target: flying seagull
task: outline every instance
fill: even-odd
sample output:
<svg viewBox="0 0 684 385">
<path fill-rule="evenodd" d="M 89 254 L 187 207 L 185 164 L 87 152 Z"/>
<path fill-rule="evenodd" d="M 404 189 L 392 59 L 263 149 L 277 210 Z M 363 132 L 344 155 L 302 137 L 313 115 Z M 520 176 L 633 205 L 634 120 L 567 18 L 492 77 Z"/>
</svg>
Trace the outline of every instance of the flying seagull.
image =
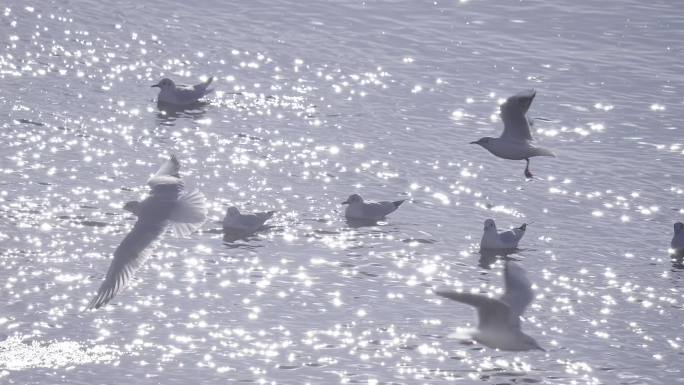
<svg viewBox="0 0 684 385">
<path fill-rule="evenodd" d="M 480 145 L 496 156 L 501 158 L 513 160 L 526 160 L 525 175 L 528 179 L 534 177 L 529 169 L 530 158 L 537 156 L 547 156 L 556 157 L 552 151 L 540 147 L 536 147 L 531 144 L 533 140 L 530 130 L 529 119 L 525 116 L 536 94 L 536 90 L 528 90 L 519 93 L 508 98 L 500 107 L 501 117 L 504 124 L 504 130 L 500 137 L 496 138 L 490 137 L 484 137 L 470 143 Z"/>
<path fill-rule="evenodd" d="M 89 303 L 85 309 L 97 309 L 105 305 L 115 296 L 125 288 L 134 274 L 151 254 L 155 244 L 169 227 L 179 236 L 187 236 L 200 227 L 206 219 L 207 211 L 205 196 L 200 191 L 185 192 L 179 174 L 180 165 L 176 157 L 172 155 L 147 182 L 151 189 L 149 196 L 140 202 L 132 201 L 125 204 L 124 209 L 133 213 L 138 217 L 134 226 L 114 252 L 114 257 L 96 296 Z"/>
<path fill-rule="evenodd" d="M 436 290 L 436 294 L 443 297 L 470 305 L 477 309 L 479 321 L 478 328 L 470 333 L 470 337 L 476 341 L 491 348 L 511 351 L 544 350 L 533 338 L 522 332 L 519 318 L 534 298 L 530 283 L 524 270 L 513 262 L 507 261 L 505 265 L 504 277 L 505 289 L 504 295 L 497 299 L 484 295 L 460 292 L 449 290 Z"/>
</svg>

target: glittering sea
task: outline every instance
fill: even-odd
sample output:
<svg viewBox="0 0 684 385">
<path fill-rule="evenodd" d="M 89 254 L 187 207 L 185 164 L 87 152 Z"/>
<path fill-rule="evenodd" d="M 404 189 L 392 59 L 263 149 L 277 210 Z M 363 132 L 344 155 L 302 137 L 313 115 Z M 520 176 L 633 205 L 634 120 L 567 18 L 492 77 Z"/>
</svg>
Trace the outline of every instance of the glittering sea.
<svg viewBox="0 0 684 385">
<path fill-rule="evenodd" d="M 408 384 L 684 384 L 684 265 L 668 256 L 673 223 L 684 219 L 684 9 L 676 0 L 471 1 L 264 1 L 29 1 L 7 0 L 0 5 L 0 384 L 9 384 Z M 122 205 L 147 194 L 146 180 L 171 153 L 178 156 L 185 186 L 203 191 L 210 201 L 210 217 L 200 232 L 182 240 L 168 233 L 126 290 L 99 311 L 82 311 L 101 283 L 115 249 L 136 220 Z M 521 324 L 547 351 L 504 352 L 448 337 L 456 327 L 476 325 L 474 309 L 436 297 L 432 289 L 446 287 L 499 295 L 502 291 L 502 260 L 483 260 L 477 250 L 486 218 L 494 218 L 501 229 L 529 223 L 519 253 L 509 256 L 527 271 L 536 295 Z M 501 132 L 498 105 L 510 95 L 532 87 L 538 91 L 530 112 L 536 144 L 553 150 L 558 158 L 534 158 L 530 166 L 537 179 L 525 181 L 523 161 L 501 160 L 469 142 Z M 157 109 L 155 83 L 165 76 L 192 85 L 213 75 L 215 91 L 204 106 L 165 114 Z M 353 192 L 372 200 L 408 200 L 396 212 L 375 226 L 355 227 L 344 222 L 342 201 Z M 245 211 L 277 211 L 270 228 L 248 239 L 225 243 L 220 230 L 222 216 L 231 204 Z"/>
</svg>

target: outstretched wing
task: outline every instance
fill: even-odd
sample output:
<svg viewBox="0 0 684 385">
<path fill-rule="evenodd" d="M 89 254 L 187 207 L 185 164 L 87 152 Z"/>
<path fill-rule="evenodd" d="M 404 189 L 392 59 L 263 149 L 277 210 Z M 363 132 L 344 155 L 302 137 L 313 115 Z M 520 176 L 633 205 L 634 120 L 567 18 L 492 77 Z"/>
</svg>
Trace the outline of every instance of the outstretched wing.
<svg viewBox="0 0 684 385">
<path fill-rule="evenodd" d="M 202 226 L 206 219 L 208 211 L 205 194 L 195 190 L 189 193 L 182 193 L 179 197 L 171 212 L 169 219 L 171 228 L 173 229 L 177 236 L 184 237 L 188 236 Z"/>
<path fill-rule="evenodd" d="M 525 115 L 527 112 L 536 94 L 535 90 L 526 90 L 510 97 L 506 101 L 500 108 L 502 120 L 504 124 L 504 130 L 501 137 L 511 140 L 516 140 L 520 141 L 527 140 L 533 140 L 531 135 L 529 121 Z"/>
<path fill-rule="evenodd" d="M 128 283 L 138 269 L 151 254 L 153 247 L 153 243 L 164 233 L 165 225 L 163 222 L 158 222 L 148 223 L 150 221 L 138 220 L 132 230 L 123 240 L 114 253 L 114 257 L 107 272 L 104 282 L 101 285 L 96 296 L 87 305 L 86 309 L 97 309 L 106 304 L 115 296 L 126 287 Z"/>
<path fill-rule="evenodd" d="M 534 296 L 529 279 L 527 278 L 525 270 L 521 267 L 513 262 L 507 260 L 505 267 L 504 275 L 505 293 L 500 300 L 510 307 L 512 315 L 516 318 L 523 314 L 525 310 L 533 300 Z"/>
<path fill-rule="evenodd" d="M 449 290 L 438 290 L 434 292 L 440 296 L 475 307 L 478 313 L 479 322 L 478 327 L 481 330 L 491 328 L 509 328 L 519 326 L 518 322 L 511 324 L 511 311 L 507 304 L 500 300 L 477 294 L 466 293 Z"/>
<path fill-rule="evenodd" d="M 169 159 L 164 162 L 153 176 L 148 179 L 147 184 L 154 190 L 157 186 L 174 185 L 178 185 L 182 186 L 179 173 L 180 168 L 180 164 L 175 155 L 171 155 Z"/>
</svg>

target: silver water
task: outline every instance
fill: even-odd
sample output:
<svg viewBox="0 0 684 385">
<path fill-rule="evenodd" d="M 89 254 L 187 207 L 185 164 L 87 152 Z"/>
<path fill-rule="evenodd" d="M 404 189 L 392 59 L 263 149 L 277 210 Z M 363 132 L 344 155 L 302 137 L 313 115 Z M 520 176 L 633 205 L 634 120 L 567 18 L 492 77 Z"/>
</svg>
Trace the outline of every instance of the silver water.
<svg viewBox="0 0 684 385">
<path fill-rule="evenodd" d="M 684 9 L 671 1 L 476 1 L 260 1 L 229 2 L 113 1 L 9 1 L 0 5 L 0 275 L 0 384 L 209 384 L 243 382 L 265 384 L 442 384 L 446 383 L 667 384 L 682 382 L 684 270 L 667 255 L 674 222 L 684 219 L 684 64 Z M 169 153 L 178 154 L 187 186 L 202 190 L 211 200 L 211 220 L 189 240 L 167 236 L 130 287 L 105 308 L 94 312 L 80 312 L 98 288 L 114 250 L 136 218 L 121 209 L 124 202 L 146 195 L 145 181 Z M 536 298 L 522 326 L 547 352 L 501 352 L 449 338 L 455 327 L 475 326 L 472 308 L 442 301 L 431 290 L 441 286 L 500 294 L 502 261 L 481 261 L 476 249 L 486 218 L 494 218 L 501 229 L 531 222 L 516 258 L 535 284 Z M 532 134 L 559 157 L 532 159 L 536 180 L 524 182 L 522 162 L 500 160 L 469 141 L 499 134 L 498 104 L 509 95 L 533 87 L 538 93 L 529 113 L 536 119 Z M 156 109 L 154 84 L 164 76 L 192 85 L 208 76 L 216 77 L 210 105 L 193 110 L 165 114 Z M 370 200 L 410 200 L 377 227 L 351 227 L 342 219 L 340 202 L 355 191 Z M 223 243 L 219 223 L 230 204 L 244 211 L 278 210 L 271 229 L 252 239 Z"/>
</svg>

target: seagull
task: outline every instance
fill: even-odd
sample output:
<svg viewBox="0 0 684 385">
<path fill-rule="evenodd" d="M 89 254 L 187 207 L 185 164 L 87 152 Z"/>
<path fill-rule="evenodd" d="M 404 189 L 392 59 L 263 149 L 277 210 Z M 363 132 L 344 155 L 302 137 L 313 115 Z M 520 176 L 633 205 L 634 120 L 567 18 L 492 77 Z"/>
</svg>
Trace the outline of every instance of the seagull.
<svg viewBox="0 0 684 385">
<path fill-rule="evenodd" d="M 225 233 L 234 233 L 250 235 L 262 228 L 267 220 L 271 218 L 275 213 L 275 211 L 262 212 L 251 214 L 241 214 L 237 207 L 229 207 L 223 220 L 223 229 Z"/>
<path fill-rule="evenodd" d="M 211 76 L 207 81 L 193 86 L 177 86 L 171 79 L 165 78 L 158 83 L 151 86 L 161 88 L 158 97 L 158 103 L 182 107 L 196 104 L 203 97 L 213 91 L 213 89 L 207 89 L 213 80 Z"/>
<path fill-rule="evenodd" d="M 484 137 L 470 143 L 480 145 L 496 156 L 501 158 L 513 160 L 526 160 L 525 176 L 528 178 L 534 178 L 529 169 L 530 158 L 536 156 L 547 156 L 556 157 L 552 151 L 540 147 L 536 147 L 531 144 L 533 140 L 531 135 L 529 119 L 525 116 L 536 94 L 536 90 L 528 90 L 519 93 L 508 98 L 500 107 L 501 115 L 504 125 L 504 130 L 500 138 Z"/>
<path fill-rule="evenodd" d="M 680 222 L 674 223 L 674 233 L 673 237 L 671 241 L 671 247 L 675 252 L 684 254 L 684 223 Z"/>
<path fill-rule="evenodd" d="M 198 191 L 188 192 L 183 191 L 183 184 L 179 175 L 180 163 L 173 154 L 147 182 L 151 189 L 150 195 L 140 202 L 132 201 L 125 204 L 124 209 L 131 212 L 137 216 L 137 220 L 133 228 L 126 236 L 114 252 L 114 257 L 108 270 L 104 281 L 101 285 L 96 296 L 87 305 L 86 310 L 97 309 L 105 305 L 115 296 L 126 287 L 134 274 L 151 254 L 155 244 L 170 226 L 178 236 L 187 236 L 200 227 L 206 219 L 207 211 L 205 195 Z"/>
<path fill-rule="evenodd" d="M 535 339 L 521 332 L 520 317 L 532 301 L 534 296 L 531 288 L 531 284 L 526 275 L 526 271 L 513 262 L 507 261 L 505 265 L 504 277 L 505 289 L 505 294 L 498 299 L 483 295 L 459 292 L 451 290 L 440 290 L 434 291 L 437 295 L 473 306 L 477 309 L 479 321 L 478 328 L 470 332 L 470 337 L 476 341 L 491 348 L 512 351 L 543 350 Z"/>
<path fill-rule="evenodd" d="M 480 249 L 513 249 L 517 248 L 519 242 L 525 233 L 527 224 L 523 224 L 519 228 L 515 228 L 511 230 L 499 233 L 493 219 L 487 219 L 484 223 L 484 232 L 480 244 Z"/>
<path fill-rule="evenodd" d="M 395 211 L 405 200 L 393 201 L 394 202 L 386 201 L 368 203 L 367 204 L 359 194 L 352 194 L 341 204 L 346 204 L 348 205 L 345 211 L 346 219 L 366 221 L 376 221 L 382 219 L 387 215 Z"/>
</svg>

